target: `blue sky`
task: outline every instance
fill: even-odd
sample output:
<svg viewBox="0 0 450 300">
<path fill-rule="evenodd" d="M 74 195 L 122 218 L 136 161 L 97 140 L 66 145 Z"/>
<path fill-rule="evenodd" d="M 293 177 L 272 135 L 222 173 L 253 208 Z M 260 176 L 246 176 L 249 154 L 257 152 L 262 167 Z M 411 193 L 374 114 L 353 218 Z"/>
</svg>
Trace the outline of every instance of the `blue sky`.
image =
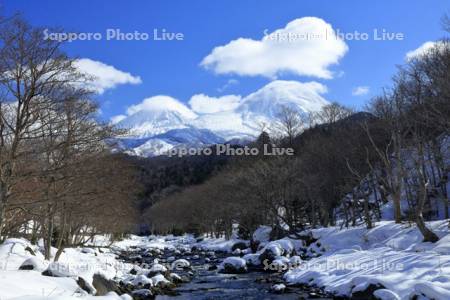
<svg viewBox="0 0 450 300">
<path fill-rule="evenodd" d="M 117 28 L 124 32 L 140 31 L 152 34 L 154 29 L 184 33 L 183 41 L 109 41 L 105 39 L 97 41 L 74 41 L 65 45 L 65 50 L 71 55 L 103 63 L 140 79 L 141 83 L 113 84 L 97 97 L 102 105 L 102 118 L 106 119 L 124 113 L 129 106 L 140 103 L 143 99 L 157 95 L 168 95 L 186 103 L 193 95 L 202 93 L 212 97 L 217 97 L 229 94 L 246 95 L 257 90 L 275 79 L 292 80 L 303 82 L 315 81 L 327 86 L 328 92 L 322 96 L 328 100 L 360 108 L 370 97 L 380 93 L 382 88 L 388 86 L 397 66 L 404 62 L 406 53 L 417 48 L 426 42 L 435 40 L 446 35 L 439 24 L 442 14 L 450 12 L 450 2 L 442 0 L 421 1 L 417 0 L 347 1 L 316 0 L 306 1 L 275 1 L 253 0 L 213 1 L 207 0 L 189 1 L 175 0 L 141 1 L 102 1 L 98 0 L 68 1 L 44 0 L 40 1 L 11 0 L 2 2 L 2 13 L 8 15 L 19 11 L 33 25 L 48 27 L 61 27 L 67 32 L 99 32 L 103 34 L 109 28 Z M 349 50 L 334 60 L 338 62 L 324 67 L 333 74 L 330 79 L 322 78 L 315 72 L 278 72 L 269 76 L 262 74 L 250 75 L 233 72 L 221 74 L 212 65 L 208 68 L 200 66 L 201 61 L 210 54 L 216 46 L 226 45 L 239 38 L 247 38 L 257 41 L 262 39 L 266 29 L 270 32 L 284 28 L 290 21 L 310 16 L 319 18 L 341 32 L 352 33 L 356 31 L 370 33 L 370 38 L 365 41 L 344 41 Z M 373 29 L 404 34 L 404 40 L 386 41 L 374 41 Z M 368 92 L 362 89 L 360 95 L 351 95 L 356 87 L 368 87 Z M 270 53 L 269 59 L 278 60 Z"/>
</svg>

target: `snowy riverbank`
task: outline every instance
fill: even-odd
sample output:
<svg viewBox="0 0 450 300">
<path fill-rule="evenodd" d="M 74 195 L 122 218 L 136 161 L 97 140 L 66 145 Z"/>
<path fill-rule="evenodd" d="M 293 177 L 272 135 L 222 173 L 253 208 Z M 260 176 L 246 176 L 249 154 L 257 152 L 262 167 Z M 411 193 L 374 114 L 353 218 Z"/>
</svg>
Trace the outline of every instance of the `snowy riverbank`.
<svg viewBox="0 0 450 300">
<path fill-rule="evenodd" d="M 189 281 L 192 274 L 179 272 L 180 268 L 187 271 L 190 264 L 201 256 L 202 263 L 213 269 L 217 267 L 219 272 L 240 274 L 257 270 L 283 274 L 284 284 L 275 284 L 272 288 L 274 292 L 281 293 L 293 286 L 306 285 L 319 287 L 330 294 L 358 298 L 373 294 L 376 299 L 450 299 L 450 237 L 447 220 L 427 223 L 441 237 L 440 241 L 434 244 L 421 242 L 422 236 L 414 225 L 394 223 L 390 221 L 382 221 L 369 231 L 363 227 L 343 229 L 333 227 L 317 229 L 302 234 L 311 237 L 306 241 L 285 238 L 269 242 L 270 227 L 262 227 L 253 234 L 253 241 L 214 239 L 196 239 L 191 236 L 140 237 L 132 236 L 125 240 L 115 243 L 109 248 L 98 246 L 107 244 L 99 237 L 97 247 L 66 249 L 57 265 L 44 260 L 39 245 L 32 245 L 24 239 L 9 239 L 0 246 L 0 298 L 5 299 L 93 299 L 95 293 L 94 274 L 100 274 L 103 279 L 141 288 L 153 292 L 156 287 L 171 287 Z M 94 299 L 122 300 L 131 299 L 130 295 L 108 292 Z M 118 254 L 126 252 L 130 255 L 127 263 Z M 53 271 L 53 276 L 48 276 L 45 270 Z M 162 256 L 163 251 L 174 256 Z M 223 260 L 217 256 L 230 256 Z"/>
<path fill-rule="evenodd" d="M 368 230 L 362 227 L 339 230 L 335 228 L 325 228 L 312 231 L 314 237 L 319 239 L 307 249 L 311 251 L 322 249 L 321 256 L 310 260 L 305 265 L 287 272 L 284 277 L 289 284 L 302 283 L 324 287 L 327 291 L 340 295 L 351 295 L 368 289 L 371 284 L 375 288 L 382 288 L 374 294 L 380 299 L 410 299 L 416 296 L 420 299 L 450 299 L 450 238 L 448 226 L 448 221 L 437 221 L 427 223 L 441 238 L 436 244 L 422 242 L 422 236 L 415 226 L 404 224 L 399 225 L 390 221 L 378 222 L 375 228 Z"/>
</svg>

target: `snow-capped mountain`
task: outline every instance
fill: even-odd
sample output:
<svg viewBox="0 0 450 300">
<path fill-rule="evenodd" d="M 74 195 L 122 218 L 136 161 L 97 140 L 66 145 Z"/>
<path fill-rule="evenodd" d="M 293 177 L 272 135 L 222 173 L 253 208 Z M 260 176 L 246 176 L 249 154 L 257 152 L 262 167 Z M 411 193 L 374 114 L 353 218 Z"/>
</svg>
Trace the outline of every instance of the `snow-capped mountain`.
<svg viewBox="0 0 450 300">
<path fill-rule="evenodd" d="M 248 141 L 256 138 L 260 133 L 263 127 L 267 128 L 276 123 L 282 107 L 286 106 L 295 109 L 300 113 L 306 113 L 320 110 L 323 106 L 330 103 L 320 95 L 326 92 L 326 87 L 316 82 L 303 83 L 295 81 L 285 81 L 277 80 L 244 97 L 232 96 L 240 101 L 230 109 L 229 103 L 223 103 L 224 109 L 221 109 L 221 102 L 231 97 L 216 98 L 204 96 L 196 98 L 196 103 L 190 107 L 169 96 L 157 96 L 145 99 L 142 103 L 129 107 L 126 116 L 120 116 L 120 120 L 116 123 L 116 127 L 128 129 L 128 134 L 119 139 L 120 148 L 125 149 L 128 153 L 141 156 L 152 156 L 164 154 L 173 148 L 188 147 L 202 147 L 213 144 L 222 143 L 232 140 Z M 198 109 L 202 106 L 206 108 L 214 103 L 214 113 L 204 113 L 210 109 Z"/>
<path fill-rule="evenodd" d="M 208 129 L 200 129 L 190 126 L 189 127 L 177 129 L 172 129 L 165 133 L 145 138 L 132 138 L 134 137 L 123 138 L 119 141 L 121 142 L 120 146 L 128 153 L 134 155 L 147 157 L 150 156 L 155 156 L 165 154 L 174 148 L 191 147 L 199 148 L 214 144 L 224 143 L 225 140 Z"/>
<path fill-rule="evenodd" d="M 142 103 L 130 107 L 127 111 L 128 116 L 127 116 L 117 123 L 118 127 L 124 128 L 129 130 L 129 136 L 141 138 L 153 136 L 167 132 L 170 130 L 182 128 L 186 128 L 190 121 L 194 120 L 197 116 L 196 114 L 184 105 L 173 98 L 166 96 L 157 96 L 145 99 Z"/>
</svg>

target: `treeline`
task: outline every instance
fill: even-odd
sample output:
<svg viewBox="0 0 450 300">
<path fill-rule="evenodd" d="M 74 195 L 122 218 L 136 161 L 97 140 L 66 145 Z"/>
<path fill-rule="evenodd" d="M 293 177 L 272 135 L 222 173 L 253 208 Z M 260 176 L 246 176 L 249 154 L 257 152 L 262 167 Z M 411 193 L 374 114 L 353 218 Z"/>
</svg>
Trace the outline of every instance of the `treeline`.
<svg viewBox="0 0 450 300">
<path fill-rule="evenodd" d="M 192 185 L 197 185 L 202 183 L 222 169 L 229 162 L 229 157 L 223 155 L 203 156 L 188 156 L 176 157 L 158 156 L 150 158 L 146 158 L 137 156 L 130 156 L 126 158 L 135 166 L 138 171 L 138 178 L 143 188 L 139 203 L 141 211 L 145 209 L 171 194 L 180 191 L 185 187 Z"/>
<path fill-rule="evenodd" d="M 395 222 L 407 220 L 415 222 L 427 241 L 435 241 L 439 238 L 425 226 L 424 220 L 437 218 L 439 203 L 444 206 L 446 219 L 448 214 L 447 176 L 449 172 L 450 84 L 450 46 L 448 41 L 442 40 L 426 53 L 408 61 L 393 79 L 392 87 L 368 103 L 365 113 L 357 113 L 336 103 L 326 106 L 319 112 L 306 116 L 288 107 L 281 108 L 279 121 L 273 129 L 282 133 L 283 138 L 276 138 L 263 132 L 253 146 L 261 148 L 264 144 L 295 148 L 295 155 L 274 157 L 262 156 L 233 159 L 222 171 L 202 184 L 191 186 L 180 192 L 174 193 L 150 207 L 145 214 L 154 232 L 163 233 L 191 232 L 230 236 L 233 224 L 239 224 L 239 234 L 245 239 L 261 224 L 272 225 L 274 235 L 296 234 L 299 230 L 309 227 L 334 225 L 353 226 L 364 222 L 369 228 L 373 226 L 373 221 L 381 218 L 384 205 L 391 202 Z"/>
<path fill-rule="evenodd" d="M 42 238 L 46 259 L 58 259 L 65 247 L 82 245 L 98 233 L 121 234 L 131 229 L 138 212 L 133 202 L 138 186 L 135 181 L 135 167 L 120 155 L 113 155 L 105 142 L 115 134 L 114 128 L 96 121 L 98 110 L 91 91 L 85 88 L 93 78 L 79 72 L 74 65 L 75 60 L 69 57 L 62 51 L 60 42 L 44 39 L 42 28 L 34 28 L 18 17 L 1 20 L 0 29 L 0 240 L 13 236 L 25 236 L 35 243 Z M 51 252 L 51 247 L 59 248 L 56 254 Z"/>
</svg>

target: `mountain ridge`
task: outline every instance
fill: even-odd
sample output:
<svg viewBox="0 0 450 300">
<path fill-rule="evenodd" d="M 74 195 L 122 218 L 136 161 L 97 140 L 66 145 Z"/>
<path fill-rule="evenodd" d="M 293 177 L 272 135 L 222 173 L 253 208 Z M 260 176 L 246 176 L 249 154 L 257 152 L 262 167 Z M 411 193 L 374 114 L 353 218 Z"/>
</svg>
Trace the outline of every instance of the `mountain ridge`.
<svg viewBox="0 0 450 300">
<path fill-rule="evenodd" d="M 326 92 L 326 87 L 316 82 L 305 82 L 276 80 L 269 83 L 258 90 L 242 98 L 238 96 L 233 96 L 240 100 L 234 108 L 208 113 L 202 113 L 191 108 L 171 97 L 161 95 L 145 99 L 142 103 L 129 108 L 126 116 L 116 123 L 116 127 L 128 129 L 128 133 L 118 139 L 123 150 L 132 155 L 147 156 L 162 155 L 174 148 L 187 147 L 202 147 L 214 144 L 240 140 L 247 141 L 254 140 L 264 128 L 277 122 L 278 115 L 283 107 L 289 107 L 303 114 L 320 110 L 323 106 L 330 103 L 320 95 Z M 220 107 L 221 101 L 224 97 L 207 99 Z M 205 105 L 211 104 L 208 101 Z"/>
</svg>

